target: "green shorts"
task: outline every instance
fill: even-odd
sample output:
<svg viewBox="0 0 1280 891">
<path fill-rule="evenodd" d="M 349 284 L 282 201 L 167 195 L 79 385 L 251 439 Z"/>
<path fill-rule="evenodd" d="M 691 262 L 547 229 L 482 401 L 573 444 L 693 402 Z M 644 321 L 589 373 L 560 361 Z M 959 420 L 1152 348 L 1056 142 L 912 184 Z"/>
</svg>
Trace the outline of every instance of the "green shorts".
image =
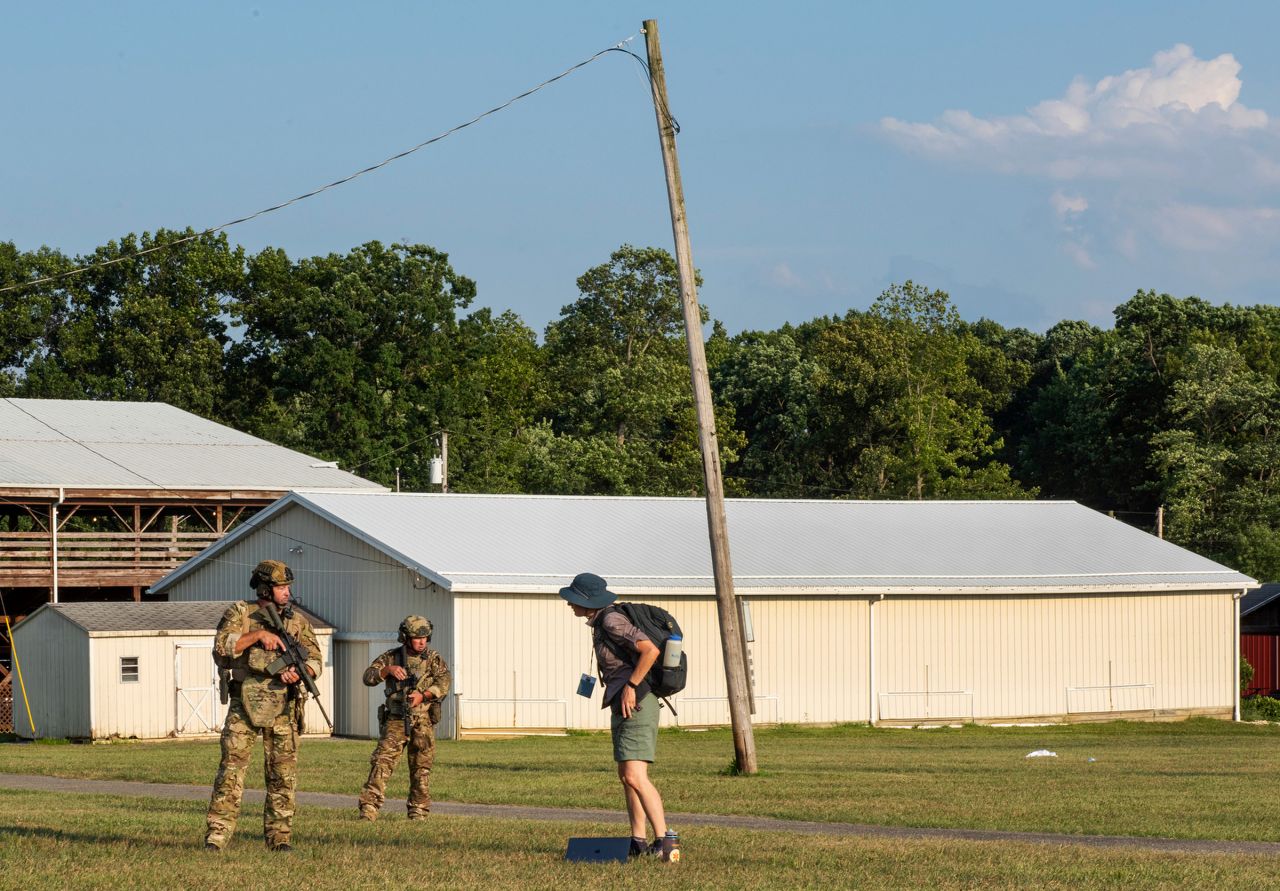
<svg viewBox="0 0 1280 891">
<path fill-rule="evenodd" d="M 630 718 L 624 720 L 619 712 L 614 712 L 611 717 L 611 726 L 614 760 L 620 762 L 631 760 L 643 761 L 653 763 L 656 755 L 656 743 L 659 720 L 659 700 L 654 694 L 649 693 L 637 704 L 639 711 L 634 711 Z"/>
</svg>

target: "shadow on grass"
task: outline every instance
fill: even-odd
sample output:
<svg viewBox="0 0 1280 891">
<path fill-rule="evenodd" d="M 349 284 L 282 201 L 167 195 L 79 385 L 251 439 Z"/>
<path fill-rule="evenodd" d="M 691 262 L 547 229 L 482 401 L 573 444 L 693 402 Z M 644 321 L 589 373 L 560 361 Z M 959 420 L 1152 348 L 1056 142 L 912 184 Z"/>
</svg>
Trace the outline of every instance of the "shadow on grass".
<svg viewBox="0 0 1280 891">
<path fill-rule="evenodd" d="M 133 835 L 119 832 L 80 832 L 44 827 L 24 827 L 0 826 L 0 845 L 7 839 L 45 839 L 54 841 L 106 845 L 125 844 L 145 844 L 151 847 L 179 849 L 190 849 L 203 848 L 203 831 L 198 846 L 188 839 Z"/>
</svg>

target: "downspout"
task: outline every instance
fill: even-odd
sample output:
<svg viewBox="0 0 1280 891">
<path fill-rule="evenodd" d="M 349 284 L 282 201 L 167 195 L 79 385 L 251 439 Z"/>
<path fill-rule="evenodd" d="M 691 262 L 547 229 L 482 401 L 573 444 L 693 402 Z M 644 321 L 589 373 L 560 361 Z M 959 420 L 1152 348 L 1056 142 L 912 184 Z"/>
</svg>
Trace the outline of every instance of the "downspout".
<svg viewBox="0 0 1280 891">
<path fill-rule="evenodd" d="M 868 671 L 869 685 L 869 726 L 875 726 L 879 718 L 878 709 L 878 700 L 876 692 L 876 679 L 875 668 L 876 664 L 875 651 L 875 609 L 876 599 L 872 599 L 869 603 L 868 657 L 869 661 Z M 878 599 L 883 602 L 885 595 L 881 593 Z"/>
<path fill-rule="evenodd" d="M 1234 690 L 1233 701 L 1233 720 L 1237 722 L 1241 721 L 1241 693 L 1240 686 L 1241 635 L 1240 630 L 1241 626 L 1240 603 L 1247 590 L 1243 589 L 1233 595 L 1234 636 L 1233 641 L 1234 663 L 1234 672 L 1232 681 Z"/>
<path fill-rule="evenodd" d="M 52 602 L 56 604 L 59 600 L 58 542 L 57 536 L 58 532 L 58 507 L 64 502 L 64 488 L 60 486 L 58 490 L 58 499 L 51 507 L 51 539 L 52 561 Z"/>
<path fill-rule="evenodd" d="M 454 667 L 452 690 L 454 698 L 454 742 L 462 739 L 461 711 L 461 695 L 459 689 L 457 673 L 458 663 L 457 655 L 458 651 L 458 601 L 451 591 L 446 591 L 437 586 L 443 595 L 447 597 L 450 608 L 449 613 L 451 621 L 451 647 L 450 662 Z"/>
</svg>

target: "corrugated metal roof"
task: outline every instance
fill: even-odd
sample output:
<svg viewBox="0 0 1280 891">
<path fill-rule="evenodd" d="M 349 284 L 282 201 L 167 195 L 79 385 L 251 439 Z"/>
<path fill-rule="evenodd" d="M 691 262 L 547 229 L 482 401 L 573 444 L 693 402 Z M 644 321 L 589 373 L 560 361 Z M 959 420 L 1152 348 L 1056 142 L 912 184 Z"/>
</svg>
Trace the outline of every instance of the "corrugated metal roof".
<svg viewBox="0 0 1280 891">
<path fill-rule="evenodd" d="M 1262 608 L 1280 597 L 1280 583 L 1263 584 L 1255 589 L 1248 592 L 1241 600 L 1240 611 L 1242 618 Z"/>
<path fill-rule="evenodd" d="M 43 608 L 51 609 L 90 633 L 167 631 L 200 632 L 212 633 L 226 610 L 234 601 L 146 602 L 79 602 L 47 604 Z M 316 629 L 330 629 L 329 625 L 305 610 L 301 610 Z M 29 620 L 37 614 L 32 613 L 24 622 Z"/>
<path fill-rule="evenodd" d="M 0 400 L 0 486 L 177 489 L 201 488 L 242 490 L 345 489 L 385 491 L 385 487 L 333 467 L 321 466 L 318 459 L 262 440 L 163 403 L 149 403 L 70 400 L 5 399 Z"/>
<path fill-rule="evenodd" d="M 919 502 L 728 500 L 726 506 L 736 589 L 746 592 L 914 591 L 918 592 L 1065 591 L 1231 589 L 1256 585 L 1249 577 L 1075 503 L 1035 501 Z M 295 506 L 318 513 L 397 560 L 453 591 L 552 591 L 583 570 L 599 573 L 620 593 L 653 589 L 695 592 L 714 590 L 704 500 L 673 498 L 293 493 L 267 510 L 274 513 Z M 159 591 L 237 538 L 235 533 L 151 588 Z"/>
</svg>

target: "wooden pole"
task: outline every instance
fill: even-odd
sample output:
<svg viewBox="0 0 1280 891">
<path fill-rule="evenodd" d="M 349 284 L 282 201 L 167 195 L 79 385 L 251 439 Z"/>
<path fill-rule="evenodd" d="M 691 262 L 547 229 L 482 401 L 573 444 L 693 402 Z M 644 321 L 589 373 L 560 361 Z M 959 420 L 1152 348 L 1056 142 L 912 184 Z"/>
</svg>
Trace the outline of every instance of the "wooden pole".
<svg viewBox="0 0 1280 891">
<path fill-rule="evenodd" d="M 441 440 L 442 474 L 442 493 L 448 493 L 448 431 L 441 431 Z"/>
<path fill-rule="evenodd" d="M 1156 518 L 1157 522 L 1157 534 L 1158 538 L 1163 539 L 1164 523 L 1164 506 L 1160 505 L 1157 510 L 1157 514 Z"/>
<path fill-rule="evenodd" d="M 741 611 L 734 591 L 718 445 L 691 251 L 672 120 L 670 116 L 656 20 L 643 21 L 649 65 L 651 87 L 664 164 L 675 245 L 704 474 L 709 537 L 737 769 L 742 774 L 754 774 L 758 771 L 751 718 L 751 694 L 747 675 Z"/>
</svg>

